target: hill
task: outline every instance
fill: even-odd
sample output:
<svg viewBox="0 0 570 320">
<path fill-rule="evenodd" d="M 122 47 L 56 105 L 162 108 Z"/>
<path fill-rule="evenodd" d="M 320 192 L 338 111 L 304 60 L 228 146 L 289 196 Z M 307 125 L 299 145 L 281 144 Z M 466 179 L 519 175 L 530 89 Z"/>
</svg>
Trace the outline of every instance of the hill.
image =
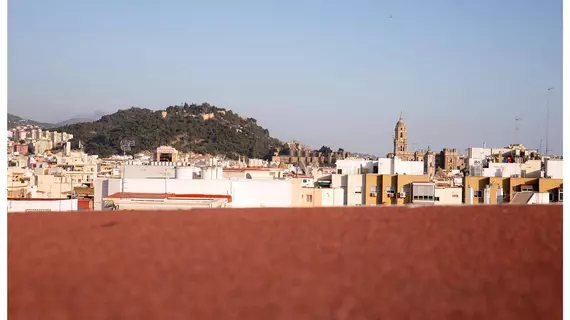
<svg viewBox="0 0 570 320">
<path fill-rule="evenodd" d="M 45 129 L 54 127 L 56 125 L 49 123 L 44 123 L 28 119 L 24 119 L 18 116 L 8 113 L 7 116 L 7 125 L 8 129 L 11 129 L 18 126 L 29 125 L 33 125 L 38 126 Z"/>
<path fill-rule="evenodd" d="M 132 108 L 104 116 L 94 122 L 72 124 L 58 127 L 53 130 L 68 132 L 74 134 L 74 139 L 82 141 L 86 152 L 99 155 L 103 157 L 122 153 L 119 142 L 123 139 L 135 140 L 136 145 L 132 149 L 131 153 L 153 150 L 161 145 L 170 145 L 183 152 L 193 152 L 207 154 L 224 154 L 234 159 L 239 155 L 247 156 L 253 158 L 264 158 L 270 156 L 275 149 L 283 145 L 280 141 L 271 137 L 268 130 L 258 125 L 256 120 L 252 118 L 244 118 L 231 111 L 204 103 L 200 105 L 193 104 L 189 106 L 186 102 L 183 106 L 171 106 L 161 112 L 143 108 Z"/>
<path fill-rule="evenodd" d="M 56 123 L 55 126 L 58 127 L 62 126 L 75 124 L 80 123 L 96 121 L 94 119 L 86 118 L 73 118 L 71 119 L 70 119 Z"/>
</svg>

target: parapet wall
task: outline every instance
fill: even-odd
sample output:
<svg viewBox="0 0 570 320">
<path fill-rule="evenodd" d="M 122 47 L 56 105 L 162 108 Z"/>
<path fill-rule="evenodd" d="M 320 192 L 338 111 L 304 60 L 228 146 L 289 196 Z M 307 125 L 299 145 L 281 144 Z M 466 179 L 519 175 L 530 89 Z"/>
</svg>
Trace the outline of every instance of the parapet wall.
<svg viewBox="0 0 570 320">
<path fill-rule="evenodd" d="M 108 212 L 24 213 L 8 214 L 8 315 L 12 319 L 368 319 L 562 319 L 562 206 L 490 206 L 425 207 L 278 209 L 217 209 L 165 212 Z"/>
</svg>

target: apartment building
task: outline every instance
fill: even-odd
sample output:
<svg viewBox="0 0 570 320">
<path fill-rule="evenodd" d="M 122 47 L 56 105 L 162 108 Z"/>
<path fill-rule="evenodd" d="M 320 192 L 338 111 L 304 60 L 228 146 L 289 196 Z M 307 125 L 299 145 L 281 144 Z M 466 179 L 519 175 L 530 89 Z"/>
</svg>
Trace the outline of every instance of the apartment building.
<svg viewBox="0 0 570 320">
<path fill-rule="evenodd" d="M 295 178 L 291 179 L 293 191 L 292 192 L 292 207 L 320 207 L 343 206 L 345 205 L 344 196 L 344 189 L 340 188 L 332 188 L 308 187 L 304 187 L 303 178 Z"/>
<path fill-rule="evenodd" d="M 498 204 L 511 202 L 516 193 L 527 192 L 548 193 L 549 202 L 563 202 L 563 179 L 529 178 L 493 177 L 485 177 L 465 176 L 463 184 L 463 194 L 464 198 L 463 203 L 468 204 Z"/>
</svg>

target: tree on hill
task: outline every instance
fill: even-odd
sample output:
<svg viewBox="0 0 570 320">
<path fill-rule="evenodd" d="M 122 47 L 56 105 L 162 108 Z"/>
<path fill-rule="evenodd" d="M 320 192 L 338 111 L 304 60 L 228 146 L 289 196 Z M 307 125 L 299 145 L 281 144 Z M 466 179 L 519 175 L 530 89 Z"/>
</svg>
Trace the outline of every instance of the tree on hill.
<svg viewBox="0 0 570 320">
<path fill-rule="evenodd" d="M 280 141 L 269 136 L 269 131 L 258 125 L 256 120 L 251 118 L 243 119 L 233 112 L 204 103 L 200 105 L 185 103 L 181 106 L 171 106 L 166 109 L 167 116 L 163 117 L 161 111 L 155 111 L 148 109 L 134 107 L 101 117 L 98 121 L 63 126 L 53 130 L 67 132 L 73 134 L 75 139 L 82 141 L 86 152 L 106 157 L 115 154 L 122 154 L 120 147 L 120 140 L 133 136 L 136 143 L 131 152 L 151 151 L 162 145 L 168 145 L 173 146 L 182 152 L 189 152 L 215 154 L 225 154 L 231 158 L 236 158 L 240 155 L 252 158 L 266 158 L 272 156 L 272 151 L 283 145 Z M 205 120 L 200 116 L 207 113 L 214 113 L 214 118 Z"/>
</svg>

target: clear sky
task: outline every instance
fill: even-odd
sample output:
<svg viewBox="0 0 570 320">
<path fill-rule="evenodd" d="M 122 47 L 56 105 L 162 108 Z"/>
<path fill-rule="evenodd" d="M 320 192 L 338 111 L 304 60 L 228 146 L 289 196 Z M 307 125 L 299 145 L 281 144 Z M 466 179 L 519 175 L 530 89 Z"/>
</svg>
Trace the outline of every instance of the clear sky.
<svg viewBox="0 0 570 320">
<path fill-rule="evenodd" d="M 391 151 L 393 130 L 401 110 L 408 126 L 410 149 L 426 148 L 429 142 L 436 151 L 446 146 L 462 152 L 469 146 L 503 147 L 515 140 L 515 117 L 521 118 L 519 140 L 528 147 L 538 148 L 546 132 L 546 94 L 548 87 L 555 87 L 550 96 L 550 150 L 562 154 L 562 1 L 510 0 L 479 0 L 475 1 L 439 0 L 344 1 L 336 0 L 243 1 L 105 0 L 89 1 L 67 0 L 11 0 L 8 9 L 9 112 L 34 120 L 56 122 L 99 110 L 110 112 L 134 106 L 158 109 L 183 102 L 207 102 L 255 119 L 275 137 L 284 140 L 299 140 L 315 148 L 323 145 L 382 156 Z"/>
</svg>

